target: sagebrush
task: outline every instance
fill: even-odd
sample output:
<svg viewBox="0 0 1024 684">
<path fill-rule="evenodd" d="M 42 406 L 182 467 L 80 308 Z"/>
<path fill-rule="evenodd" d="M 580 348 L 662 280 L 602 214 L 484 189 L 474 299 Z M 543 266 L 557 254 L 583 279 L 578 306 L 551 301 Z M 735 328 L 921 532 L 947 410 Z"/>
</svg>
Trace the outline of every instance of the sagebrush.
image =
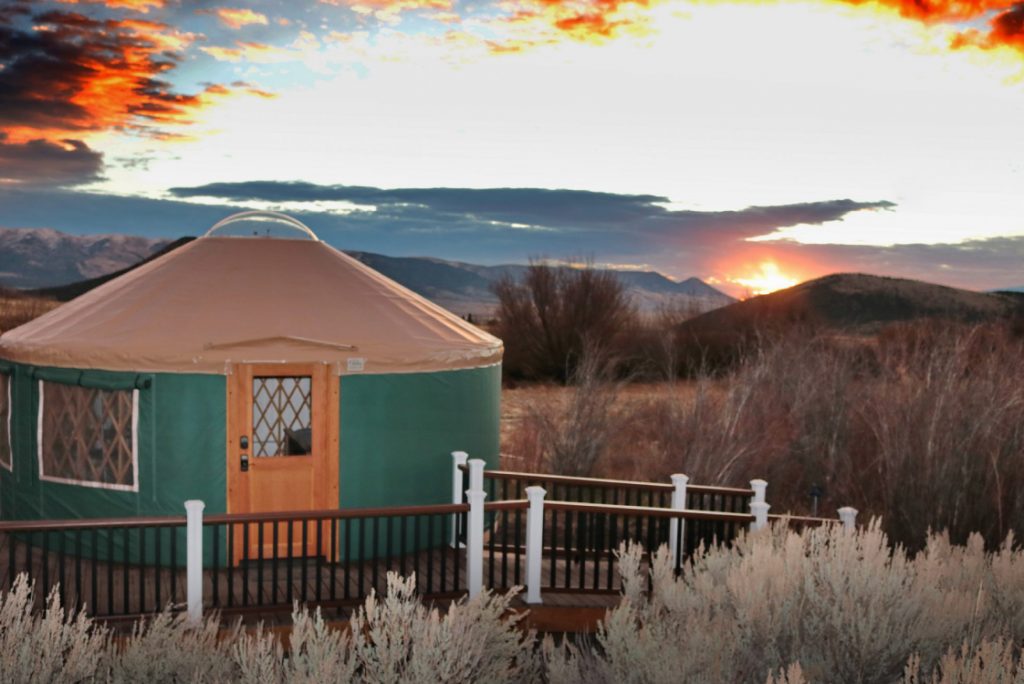
<svg viewBox="0 0 1024 684">
<path fill-rule="evenodd" d="M 288 648 L 275 632 L 263 628 L 222 630 L 215 615 L 197 628 L 167 613 L 139 624 L 128 638 L 119 637 L 85 617 L 63 611 L 53 591 L 43 612 L 32 613 L 31 587 L 20 577 L 10 592 L 0 596 L 0 680 L 19 682 L 328 682 L 516 682 L 587 683 L 764 682 L 799 684 L 806 682 L 931 684 L 1022 681 L 1021 649 L 1024 632 L 1024 554 L 1009 537 L 997 551 L 989 552 L 977 534 L 965 545 L 952 545 L 947 534 L 930 535 L 916 554 L 892 544 L 876 521 L 855 533 L 834 525 L 796 532 L 782 523 L 739 538 L 733 547 L 702 550 L 677 577 L 664 547 L 649 560 L 639 546 L 620 547 L 618 556 L 624 591 L 620 606 L 608 612 L 594 640 L 542 640 L 520 626 L 522 614 L 508 611 L 513 593 L 454 603 L 444 612 L 423 605 L 414 594 L 415 580 L 389 575 L 386 597 L 369 596 L 345 630 L 328 624 L 319 612 L 296 606 Z"/>
</svg>

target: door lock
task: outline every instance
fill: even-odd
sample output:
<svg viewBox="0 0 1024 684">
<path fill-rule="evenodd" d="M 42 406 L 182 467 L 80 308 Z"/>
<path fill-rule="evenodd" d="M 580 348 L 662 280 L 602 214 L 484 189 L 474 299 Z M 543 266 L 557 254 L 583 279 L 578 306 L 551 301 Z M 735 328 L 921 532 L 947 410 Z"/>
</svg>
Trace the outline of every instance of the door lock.
<svg viewBox="0 0 1024 684">
<path fill-rule="evenodd" d="M 249 439 L 247 435 L 242 435 L 240 438 L 240 449 L 249 449 Z"/>
<path fill-rule="evenodd" d="M 248 454 L 242 454 L 240 460 L 240 466 L 241 472 L 245 472 L 249 471 L 250 464 L 249 462 L 249 458 Z"/>
</svg>

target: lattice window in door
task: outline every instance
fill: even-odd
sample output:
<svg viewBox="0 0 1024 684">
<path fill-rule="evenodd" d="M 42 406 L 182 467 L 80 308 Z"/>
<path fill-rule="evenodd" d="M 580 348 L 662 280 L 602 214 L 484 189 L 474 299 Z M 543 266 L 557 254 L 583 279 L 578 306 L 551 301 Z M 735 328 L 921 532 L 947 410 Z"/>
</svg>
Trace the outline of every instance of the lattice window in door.
<svg viewBox="0 0 1024 684">
<path fill-rule="evenodd" d="M 0 466 L 13 470 L 11 435 L 11 405 L 12 387 L 11 376 L 0 372 Z"/>
<path fill-rule="evenodd" d="M 312 379 L 308 376 L 274 376 L 270 377 L 254 377 L 252 389 L 253 457 L 270 457 L 308 455 L 312 452 L 312 431 L 311 427 L 312 405 Z"/>
<path fill-rule="evenodd" d="M 136 430 L 138 390 L 106 390 L 82 387 L 40 380 L 39 419 L 39 463 L 41 479 L 86 486 L 133 491 L 138 491 Z"/>
</svg>

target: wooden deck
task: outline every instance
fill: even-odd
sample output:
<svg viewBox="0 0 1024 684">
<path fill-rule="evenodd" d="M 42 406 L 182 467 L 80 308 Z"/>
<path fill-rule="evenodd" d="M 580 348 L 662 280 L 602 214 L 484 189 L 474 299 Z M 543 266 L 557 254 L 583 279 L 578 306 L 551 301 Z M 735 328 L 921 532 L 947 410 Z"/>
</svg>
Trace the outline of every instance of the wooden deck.
<svg viewBox="0 0 1024 684">
<path fill-rule="evenodd" d="M 218 610 L 227 618 L 241 615 L 246 622 L 261 620 L 269 624 L 288 623 L 293 601 L 321 606 L 327 616 L 344 619 L 373 590 L 385 593 L 387 571 L 407 576 L 415 572 L 418 592 L 425 601 L 442 605 L 466 593 L 466 552 L 445 546 L 409 554 L 353 563 L 328 563 L 323 557 L 243 562 L 234 566 L 204 569 L 204 602 L 206 610 Z M 45 551 L 37 538 L 30 546 L 23 537 L 0 532 L 0 587 L 7 591 L 14 576 L 27 569 L 36 586 L 36 602 L 40 607 L 47 593 L 58 586 L 62 605 L 85 609 L 90 615 L 109 620 L 126 620 L 165 609 L 182 610 L 185 602 L 186 573 L 184 566 L 108 562 L 72 553 L 74 546 L 65 542 L 63 552 L 53 540 Z M 552 609 L 587 609 L 590 622 L 618 602 L 618 577 L 614 577 L 613 590 L 607 590 L 607 567 L 601 565 L 601 592 L 574 587 L 569 589 L 543 589 L 543 613 L 550 614 Z M 496 550 L 484 556 L 484 585 L 503 592 L 512 586 L 525 578 L 525 557 Z M 557 585 L 580 579 L 580 562 L 562 557 L 543 559 L 542 579 L 546 586 L 552 576 L 552 561 Z M 513 604 L 519 609 L 529 608 L 519 596 Z M 588 581 L 592 580 L 591 567 L 584 564 Z"/>
</svg>

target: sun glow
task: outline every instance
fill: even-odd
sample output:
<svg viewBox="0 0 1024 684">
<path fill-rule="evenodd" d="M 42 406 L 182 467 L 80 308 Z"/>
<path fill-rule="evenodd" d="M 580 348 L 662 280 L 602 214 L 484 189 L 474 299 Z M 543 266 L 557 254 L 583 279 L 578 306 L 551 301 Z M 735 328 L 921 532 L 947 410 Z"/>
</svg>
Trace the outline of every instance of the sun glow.
<svg viewBox="0 0 1024 684">
<path fill-rule="evenodd" d="M 765 261 L 760 264 L 757 271 L 745 277 L 739 277 L 731 278 L 731 281 L 747 290 L 753 295 L 765 294 L 796 285 L 800 280 L 783 273 L 774 261 Z"/>
</svg>

